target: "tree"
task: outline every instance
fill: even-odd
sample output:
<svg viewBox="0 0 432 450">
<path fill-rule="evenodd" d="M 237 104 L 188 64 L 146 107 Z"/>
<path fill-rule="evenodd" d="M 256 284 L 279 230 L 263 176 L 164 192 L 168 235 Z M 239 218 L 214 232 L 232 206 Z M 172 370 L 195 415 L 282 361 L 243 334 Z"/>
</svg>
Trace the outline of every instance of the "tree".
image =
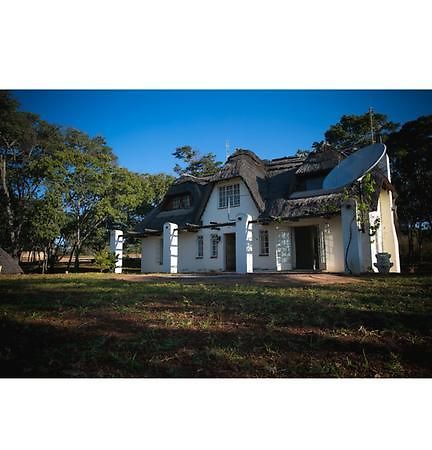
<svg viewBox="0 0 432 450">
<path fill-rule="evenodd" d="M 79 271 L 79 257 L 82 249 L 85 244 L 100 250 L 105 244 L 107 223 L 111 221 L 124 222 L 128 227 L 132 227 L 139 219 L 142 212 L 148 210 L 148 205 L 154 203 L 155 199 L 164 194 L 164 183 L 173 178 L 162 175 L 140 175 L 123 168 L 117 166 L 116 158 L 112 150 L 101 136 L 91 137 L 84 133 L 70 128 L 65 134 L 65 148 L 61 156 L 61 160 L 55 163 L 56 176 L 51 177 L 55 181 L 51 188 L 58 192 L 62 199 L 63 208 L 69 218 L 62 232 L 68 237 L 72 249 L 69 264 L 75 256 L 75 270 Z"/>
<path fill-rule="evenodd" d="M 17 102 L 7 92 L 1 91 L 0 96 L 0 200 L 2 208 L 0 212 L 2 237 L 1 242 L 14 258 L 18 258 L 26 243 L 23 237 L 23 230 L 26 222 L 34 213 L 33 208 L 38 204 L 36 200 L 41 198 L 46 194 L 45 184 L 47 169 L 59 148 L 61 142 L 59 128 L 42 120 L 35 114 L 19 111 Z"/>
<path fill-rule="evenodd" d="M 35 252 L 42 253 L 43 257 L 42 262 L 42 272 L 45 273 L 49 268 L 53 269 L 56 261 L 66 253 L 65 238 L 63 231 L 63 227 L 65 226 L 67 219 L 65 212 L 62 208 L 61 201 L 59 197 L 51 192 L 47 191 L 43 198 L 35 200 L 33 202 L 32 214 L 26 220 L 22 232 L 22 236 L 26 249 Z M 61 248 L 63 253 L 59 254 Z"/>
<path fill-rule="evenodd" d="M 166 174 L 140 174 L 131 172 L 124 168 L 115 168 L 113 171 L 112 186 L 110 198 L 111 210 L 108 215 L 112 220 L 124 223 L 128 228 L 133 229 L 143 218 L 147 213 L 161 202 L 167 190 L 174 180 L 174 177 Z"/>
<path fill-rule="evenodd" d="M 43 252 L 42 271 L 47 270 L 48 265 L 52 268 L 54 263 L 71 248 L 70 264 L 75 255 L 75 268 L 79 269 L 79 255 L 84 245 L 99 249 L 106 245 L 107 221 L 122 221 L 131 227 L 162 199 L 174 178 L 164 174 L 138 174 L 119 167 L 112 150 L 101 136 L 91 137 L 78 130 L 61 128 L 43 121 L 35 114 L 19 111 L 19 105 L 8 92 L 0 91 L 0 245 L 17 258 L 23 250 Z"/>
<path fill-rule="evenodd" d="M 72 246 L 71 258 L 75 254 L 75 270 L 79 270 L 79 256 L 83 245 L 89 238 L 106 220 L 107 216 L 112 215 L 112 207 L 111 203 L 113 170 L 116 162 L 116 158 L 111 148 L 107 146 L 105 140 L 99 136 L 92 138 L 82 132 L 72 129 L 68 129 L 65 134 L 64 139 L 65 146 L 60 158 L 56 163 L 54 168 L 55 174 L 55 181 L 52 186 L 61 196 L 63 207 L 69 218 L 70 239 Z"/>
<path fill-rule="evenodd" d="M 422 247 L 425 224 L 432 225 L 432 190 L 428 188 L 432 185 L 432 115 L 419 117 L 415 120 L 405 123 L 400 130 L 391 134 L 388 139 L 387 144 L 392 170 L 392 181 L 396 188 L 398 195 L 397 201 L 399 218 L 403 229 L 408 233 L 408 256 L 409 264 L 413 264 L 414 252 L 414 237 L 417 238 L 419 260 L 422 260 Z"/>
<path fill-rule="evenodd" d="M 371 114 L 368 112 L 362 115 L 343 115 L 338 123 L 331 125 L 325 133 L 325 140 L 331 147 L 337 150 L 341 150 L 353 147 L 360 147 L 372 143 L 371 126 Z M 372 113 L 372 119 L 373 129 L 375 141 L 381 139 L 384 143 L 389 134 L 397 130 L 399 124 L 389 121 L 386 115 L 378 113 Z M 320 142 L 314 143 L 314 147 L 319 147 L 324 143 Z"/>
<path fill-rule="evenodd" d="M 142 204 L 140 208 L 143 214 L 145 214 L 155 207 L 160 204 L 169 188 L 175 179 L 173 176 L 162 173 L 157 174 L 142 174 L 141 177 L 144 188 L 146 195 Z"/>
<path fill-rule="evenodd" d="M 182 175 L 187 174 L 199 177 L 200 176 L 206 176 L 211 175 L 217 172 L 222 164 L 222 162 L 216 160 L 216 155 L 213 153 L 201 154 L 190 146 L 181 146 L 183 147 L 178 147 L 172 155 L 177 159 L 183 162 L 185 166 L 183 167 L 178 164 L 175 165 L 174 170 L 178 175 Z"/>
</svg>

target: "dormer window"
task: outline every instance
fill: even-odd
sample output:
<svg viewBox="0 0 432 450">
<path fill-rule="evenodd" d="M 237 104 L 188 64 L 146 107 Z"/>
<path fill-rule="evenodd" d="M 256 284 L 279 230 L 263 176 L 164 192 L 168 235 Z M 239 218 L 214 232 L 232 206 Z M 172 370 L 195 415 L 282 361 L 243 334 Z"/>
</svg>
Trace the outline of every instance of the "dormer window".
<svg viewBox="0 0 432 450">
<path fill-rule="evenodd" d="M 306 190 L 312 190 L 321 189 L 324 177 L 325 176 L 315 176 L 306 179 Z"/>
<path fill-rule="evenodd" d="M 224 186 L 219 187 L 219 195 L 218 208 L 222 209 L 223 208 L 232 207 L 236 207 L 240 205 L 240 186 L 241 185 L 237 184 L 230 185 Z"/>
<path fill-rule="evenodd" d="M 316 175 L 314 176 L 309 176 L 305 177 L 305 176 L 301 177 L 297 182 L 296 190 L 301 191 L 308 191 L 313 190 L 322 189 L 322 184 L 325 177 L 326 176 L 320 175 Z"/>
<path fill-rule="evenodd" d="M 184 195 L 180 195 L 172 197 L 168 199 L 164 209 L 166 210 L 187 209 L 191 207 L 191 198 L 189 194 L 182 194 Z"/>
</svg>

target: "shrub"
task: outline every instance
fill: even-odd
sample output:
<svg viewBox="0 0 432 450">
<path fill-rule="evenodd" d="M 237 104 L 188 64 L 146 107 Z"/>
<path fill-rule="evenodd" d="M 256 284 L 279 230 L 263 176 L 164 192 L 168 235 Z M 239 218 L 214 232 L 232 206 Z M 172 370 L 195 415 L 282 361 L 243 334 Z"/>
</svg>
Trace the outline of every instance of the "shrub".
<svg viewBox="0 0 432 450">
<path fill-rule="evenodd" d="M 95 263 L 97 267 L 99 267 L 100 271 L 102 272 L 106 271 L 113 272 L 117 261 L 117 257 L 115 253 L 111 251 L 106 247 L 95 254 Z"/>
</svg>

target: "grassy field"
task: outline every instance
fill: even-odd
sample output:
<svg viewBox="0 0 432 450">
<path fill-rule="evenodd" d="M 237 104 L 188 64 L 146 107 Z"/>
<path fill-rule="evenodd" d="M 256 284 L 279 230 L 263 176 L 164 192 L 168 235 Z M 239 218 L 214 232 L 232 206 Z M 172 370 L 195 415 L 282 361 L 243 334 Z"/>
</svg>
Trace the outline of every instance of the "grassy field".
<svg viewBox="0 0 432 450">
<path fill-rule="evenodd" d="M 82 274 L 78 275 L 49 275 L 1 276 L 0 281 L 0 376 L 9 377 L 430 377 L 432 373 L 432 286 L 430 277 L 402 276 L 360 278 L 355 283 L 336 285 L 281 287 L 254 285 L 158 281 L 139 282 L 104 274 Z"/>
</svg>

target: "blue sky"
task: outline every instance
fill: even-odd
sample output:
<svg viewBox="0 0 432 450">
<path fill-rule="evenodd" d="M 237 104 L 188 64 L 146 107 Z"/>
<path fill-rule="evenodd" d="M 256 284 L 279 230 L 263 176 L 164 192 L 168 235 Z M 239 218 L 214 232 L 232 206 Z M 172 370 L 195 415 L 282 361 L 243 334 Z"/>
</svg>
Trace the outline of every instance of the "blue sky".
<svg viewBox="0 0 432 450">
<path fill-rule="evenodd" d="M 21 109 L 40 114 L 42 118 L 60 125 L 77 128 L 91 135 L 102 134 L 118 156 L 120 165 L 137 172 L 171 172 L 176 161 L 171 155 L 177 146 L 190 145 L 202 152 L 214 152 L 220 161 L 225 159 L 225 143 L 228 139 L 232 151 L 236 148 L 246 148 L 254 151 L 262 158 L 275 158 L 293 154 L 299 149 L 308 149 L 314 141 L 323 139 L 323 133 L 344 114 L 362 114 L 371 106 L 378 112 L 387 114 L 391 120 L 402 123 L 424 115 L 432 114 L 432 91 L 377 91 L 261 90 L 253 91 L 241 90 L 189 91 L 161 90 L 147 91 L 115 90 L 111 91 L 51 90 L 30 90 L 26 91 L 13 91 L 13 95 L 21 102 Z"/>
</svg>

